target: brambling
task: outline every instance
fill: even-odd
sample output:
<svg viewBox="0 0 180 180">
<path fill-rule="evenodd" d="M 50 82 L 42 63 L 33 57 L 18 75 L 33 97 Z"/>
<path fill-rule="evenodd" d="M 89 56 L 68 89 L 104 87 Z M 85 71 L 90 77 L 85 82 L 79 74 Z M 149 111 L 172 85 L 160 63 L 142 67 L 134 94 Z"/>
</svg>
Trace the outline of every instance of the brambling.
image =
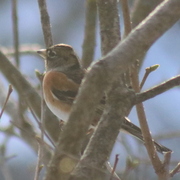
<svg viewBox="0 0 180 180">
<path fill-rule="evenodd" d="M 36 52 L 45 59 L 45 63 L 46 71 L 43 80 L 43 88 L 44 98 L 46 103 L 49 108 L 57 117 L 66 122 L 68 120 L 73 102 L 78 92 L 79 87 L 84 76 L 87 71 L 81 67 L 78 57 L 71 46 L 64 44 L 58 44 L 50 47 L 46 49 L 42 49 Z M 143 142 L 144 142 L 142 134 L 141 129 L 132 123 L 131 124 L 130 120 L 126 117 L 122 126 L 122 130 L 123 130 L 130 134 L 134 136 Z M 161 145 L 156 142 L 154 142 L 157 151 L 161 153 L 171 151 L 171 150 Z M 103 110 L 99 109 L 96 113 L 99 113 L 99 119 L 103 111 Z M 104 98 L 101 103 L 105 104 Z M 91 125 L 95 127 L 95 124 Z"/>
</svg>

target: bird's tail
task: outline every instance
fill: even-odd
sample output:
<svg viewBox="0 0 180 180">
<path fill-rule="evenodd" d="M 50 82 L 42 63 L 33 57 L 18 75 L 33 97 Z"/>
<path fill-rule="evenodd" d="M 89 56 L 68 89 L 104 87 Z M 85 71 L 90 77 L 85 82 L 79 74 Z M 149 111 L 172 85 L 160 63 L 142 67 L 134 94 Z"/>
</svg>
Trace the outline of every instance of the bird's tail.
<svg viewBox="0 0 180 180">
<path fill-rule="evenodd" d="M 140 128 L 132 123 L 131 122 L 126 116 L 125 119 L 125 120 L 122 126 L 122 130 L 126 131 L 126 133 L 128 133 L 134 136 L 140 140 L 144 143 L 144 141 L 141 130 Z M 173 151 L 168 148 L 154 141 L 154 145 L 155 145 L 157 151 L 161 153 L 170 152 L 171 152 Z"/>
</svg>

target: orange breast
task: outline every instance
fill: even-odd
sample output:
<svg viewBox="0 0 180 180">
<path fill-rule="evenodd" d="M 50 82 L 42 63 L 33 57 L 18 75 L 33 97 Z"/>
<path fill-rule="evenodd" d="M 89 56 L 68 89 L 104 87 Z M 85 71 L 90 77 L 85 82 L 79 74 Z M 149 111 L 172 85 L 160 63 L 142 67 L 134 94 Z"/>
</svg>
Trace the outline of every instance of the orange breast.
<svg viewBox="0 0 180 180">
<path fill-rule="evenodd" d="M 66 91 L 70 90 L 78 92 L 79 85 L 72 81 L 73 80 L 68 79 L 66 75 L 60 72 L 58 72 L 50 71 L 46 73 L 43 80 L 43 88 L 44 98 L 47 105 L 52 112 L 58 117 L 63 120 L 65 120 L 70 112 L 72 104 L 67 103 L 58 99 L 58 98 L 53 95 L 52 90 L 52 89 L 56 89 L 60 91 Z"/>
</svg>

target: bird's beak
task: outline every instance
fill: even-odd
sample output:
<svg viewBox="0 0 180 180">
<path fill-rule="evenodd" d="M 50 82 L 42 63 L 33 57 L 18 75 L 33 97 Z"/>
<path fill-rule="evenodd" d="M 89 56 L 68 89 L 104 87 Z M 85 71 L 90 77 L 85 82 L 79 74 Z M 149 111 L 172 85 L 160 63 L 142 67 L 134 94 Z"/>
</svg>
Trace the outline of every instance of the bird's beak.
<svg viewBox="0 0 180 180">
<path fill-rule="evenodd" d="M 37 51 L 38 54 L 45 59 L 46 57 L 46 49 L 39 49 L 41 50 Z"/>
</svg>

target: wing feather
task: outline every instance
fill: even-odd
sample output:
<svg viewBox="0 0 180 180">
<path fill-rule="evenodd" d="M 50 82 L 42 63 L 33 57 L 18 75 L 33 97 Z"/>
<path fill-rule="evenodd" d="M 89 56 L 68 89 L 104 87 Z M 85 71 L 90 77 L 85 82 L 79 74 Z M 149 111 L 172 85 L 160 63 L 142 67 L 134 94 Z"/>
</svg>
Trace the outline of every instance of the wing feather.
<svg viewBox="0 0 180 180">
<path fill-rule="evenodd" d="M 68 91 L 70 90 L 66 91 L 62 91 L 57 89 L 52 89 L 52 92 L 55 97 L 61 101 L 63 101 L 69 104 L 72 104 L 77 94 L 77 91 Z"/>
</svg>

